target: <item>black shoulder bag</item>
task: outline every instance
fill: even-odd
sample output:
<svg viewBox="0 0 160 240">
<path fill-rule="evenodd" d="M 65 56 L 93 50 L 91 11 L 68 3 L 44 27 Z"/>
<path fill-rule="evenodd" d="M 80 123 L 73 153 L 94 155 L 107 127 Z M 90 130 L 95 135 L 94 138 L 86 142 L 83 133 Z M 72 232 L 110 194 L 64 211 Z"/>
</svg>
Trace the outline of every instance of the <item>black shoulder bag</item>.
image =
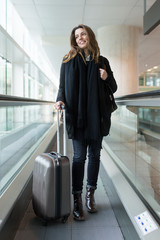
<svg viewBox="0 0 160 240">
<path fill-rule="evenodd" d="M 109 94 L 109 98 L 111 107 L 111 112 L 113 112 L 118 108 L 116 103 L 115 102 L 114 96 L 111 88 L 108 84 L 105 84 L 105 89 L 106 87 L 105 92 L 107 94 Z M 102 63 L 103 67 L 107 72 L 106 66 L 104 62 L 104 60 L 102 57 Z"/>
</svg>

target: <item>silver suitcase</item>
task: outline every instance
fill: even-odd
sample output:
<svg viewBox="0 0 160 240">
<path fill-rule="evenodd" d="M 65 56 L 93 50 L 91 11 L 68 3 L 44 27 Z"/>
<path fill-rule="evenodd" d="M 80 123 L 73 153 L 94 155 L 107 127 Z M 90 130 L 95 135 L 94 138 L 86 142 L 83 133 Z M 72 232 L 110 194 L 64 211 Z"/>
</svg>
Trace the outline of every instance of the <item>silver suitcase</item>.
<svg viewBox="0 0 160 240">
<path fill-rule="evenodd" d="M 64 155 L 66 155 L 66 147 L 65 124 L 65 110 L 63 110 L 63 148 L 64 152 L 63 156 L 59 153 L 60 147 L 60 142 L 59 119 L 59 111 L 57 111 L 57 152 L 45 153 L 37 156 L 35 160 L 33 174 L 32 197 L 32 203 L 35 214 L 43 220 L 43 224 L 47 224 L 48 219 L 59 219 L 61 218 L 63 222 L 66 222 L 70 214 L 70 208 L 71 210 L 70 201 L 70 165 L 68 157 Z"/>
</svg>

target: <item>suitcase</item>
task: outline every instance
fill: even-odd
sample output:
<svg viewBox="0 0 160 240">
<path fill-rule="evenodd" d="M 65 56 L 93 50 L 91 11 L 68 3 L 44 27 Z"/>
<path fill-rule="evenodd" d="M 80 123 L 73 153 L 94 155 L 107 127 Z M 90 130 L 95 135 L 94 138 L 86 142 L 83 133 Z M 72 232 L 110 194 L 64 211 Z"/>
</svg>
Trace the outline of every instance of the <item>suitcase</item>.
<svg viewBox="0 0 160 240">
<path fill-rule="evenodd" d="M 65 127 L 66 129 L 65 122 L 65 110 L 63 110 L 63 152 L 64 152 L 63 156 L 59 153 L 60 149 L 60 142 L 59 119 L 59 111 L 57 111 L 57 152 L 43 153 L 37 156 L 35 160 L 33 172 L 32 198 L 32 203 L 35 214 L 42 219 L 44 225 L 46 225 L 49 219 L 62 219 L 63 222 L 66 222 L 70 214 L 70 182 L 70 165 L 68 157 L 66 157 L 66 142 Z"/>
</svg>

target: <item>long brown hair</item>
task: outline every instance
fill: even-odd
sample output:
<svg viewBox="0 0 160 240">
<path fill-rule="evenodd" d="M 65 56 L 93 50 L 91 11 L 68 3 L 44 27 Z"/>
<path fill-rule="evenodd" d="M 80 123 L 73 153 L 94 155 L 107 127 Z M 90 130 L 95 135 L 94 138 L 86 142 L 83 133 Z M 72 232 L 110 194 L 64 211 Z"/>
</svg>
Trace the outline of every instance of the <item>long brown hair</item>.
<svg viewBox="0 0 160 240">
<path fill-rule="evenodd" d="M 76 42 L 75 35 L 75 31 L 80 28 L 82 28 L 86 30 L 89 40 L 88 50 L 92 56 L 92 60 L 95 60 L 97 63 L 100 54 L 100 50 L 94 33 L 91 28 L 85 25 L 81 24 L 80 24 L 72 30 L 70 37 L 70 41 L 71 49 L 65 56 L 63 62 L 67 62 L 69 61 L 77 55 L 77 54 L 82 52 L 82 51 L 78 46 Z"/>
</svg>

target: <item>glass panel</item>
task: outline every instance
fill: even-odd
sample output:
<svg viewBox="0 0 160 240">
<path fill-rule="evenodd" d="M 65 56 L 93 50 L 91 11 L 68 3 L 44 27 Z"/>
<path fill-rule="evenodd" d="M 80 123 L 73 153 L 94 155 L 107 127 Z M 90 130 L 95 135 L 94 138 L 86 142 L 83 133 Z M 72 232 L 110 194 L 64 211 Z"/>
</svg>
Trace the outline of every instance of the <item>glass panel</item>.
<svg viewBox="0 0 160 240">
<path fill-rule="evenodd" d="M 0 107 L 0 117 L 1 115 L 0 122 L 0 196 L 4 190 L 13 179 L 22 167 L 26 162 L 30 156 L 32 154 L 43 139 L 46 133 L 50 127 L 54 124 L 53 109 L 52 105 L 35 105 L 31 106 L 20 106 Z"/>
<path fill-rule="evenodd" d="M 149 71 L 142 73 L 139 77 L 139 87 L 140 91 L 150 91 L 159 89 L 160 83 L 160 66 L 155 66 L 152 68 L 147 70 Z"/>
<path fill-rule="evenodd" d="M 34 94 L 35 90 L 35 82 L 33 78 L 32 77 L 28 77 L 29 82 L 28 80 L 28 82 L 29 86 L 28 84 L 29 90 L 29 97 L 31 98 L 35 98 Z"/>
<path fill-rule="evenodd" d="M 13 16 L 13 10 L 12 3 L 9 1 L 7 1 L 6 8 L 7 6 L 6 13 L 6 17 L 7 21 L 6 19 L 7 26 L 6 29 L 7 27 L 7 31 L 12 37 L 13 28 L 13 24 L 12 23 L 14 14 Z"/>
<path fill-rule="evenodd" d="M 0 26 L 1 24 L 3 28 L 6 29 L 6 1 L 8 0 L 0 0 Z"/>
<path fill-rule="evenodd" d="M 7 84 L 7 95 L 11 95 L 11 90 L 12 76 L 12 64 L 8 62 L 7 63 L 7 67 L 6 71 L 7 79 L 6 78 Z"/>
<path fill-rule="evenodd" d="M 160 108 L 147 108 L 127 106 L 119 106 L 117 111 L 112 115 L 112 125 L 110 135 L 104 138 L 110 148 L 116 156 L 115 161 L 141 194 L 155 212 L 160 216 L 160 174 Z"/>
<path fill-rule="evenodd" d="M 141 184 L 143 188 L 143 192 L 148 195 L 150 200 L 150 204 L 153 204 L 154 208 L 155 208 L 157 204 L 160 204 L 160 120 L 160 109 L 147 108 L 139 108 L 138 110 L 139 122 L 138 137 L 136 145 L 136 156 L 137 160 L 136 173 L 137 181 Z"/>
<path fill-rule="evenodd" d="M 139 86 L 144 86 L 144 78 L 145 77 L 141 76 L 139 78 Z"/>
<path fill-rule="evenodd" d="M 0 94 L 6 94 L 6 60 L 1 57 L 0 58 Z"/>
<path fill-rule="evenodd" d="M 135 142 L 136 138 L 137 118 L 137 112 L 135 108 L 125 107 L 127 106 L 122 106 L 118 108 L 118 109 L 112 116 L 112 125 L 110 133 L 110 135 L 104 138 L 107 142 L 109 146 L 119 159 L 121 162 L 130 173 L 131 174 L 135 175 Z"/>
</svg>

